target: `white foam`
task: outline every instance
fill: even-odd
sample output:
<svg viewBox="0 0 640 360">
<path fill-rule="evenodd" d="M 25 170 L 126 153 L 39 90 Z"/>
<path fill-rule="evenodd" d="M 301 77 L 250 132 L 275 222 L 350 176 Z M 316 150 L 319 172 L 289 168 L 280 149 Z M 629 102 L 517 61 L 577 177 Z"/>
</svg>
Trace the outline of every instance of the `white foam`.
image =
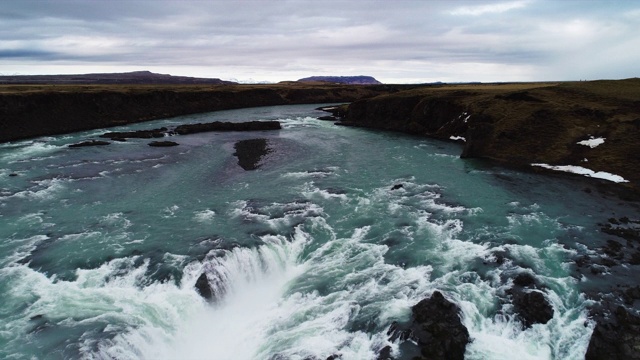
<svg viewBox="0 0 640 360">
<path fill-rule="evenodd" d="M 450 136 L 450 140 L 466 142 L 466 138 L 461 136 Z"/>
<path fill-rule="evenodd" d="M 320 216 L 323 214 L 323 208 L 311 202 L 297 202 L 284 204 L 278 203 L 274 203 L 257 208 L 255 208 L 246 201 L 237 201 L 231 204 L 233 208 L 230 210 L 230 216 L 240 218 L 245 221 L 265 224 L 275 230 L 284 230 L 296 225 L 301 221 L 311 220 Z"/>
<path fill-rule="evenodd" d="M 171 206 L 164 209 L 163 210 L 163 215 L 161 215 L 165 218 L 168 218 L 175 217 L 176 212 L 181 208 L 179 206 L 174 204 L 174 205 Z"/>
<path fill-rule="evenodd" d="M 17 192 L 11 195 L 0 197 L 0 200 L 11 198 L 18 198 L 34 200 L 51 200 L 60 192 L 64 189 L 65 180 L 57 178 L 35 181 L 31 182 L 34 184 L 30 189 Z"/>
<path fill-rule="evenodd" d="M 222 359 L 251 359 L 265 341 L 268 334 L 268 328 L 287 283 L 301 272 L 304 267 L 298 263 L 300 253 L 310 238 L 298 229 L 291 242 L 280 236 L 267 236 L 262 238 L 266 244 L 255 249 L 237 248 L 228 252 L 222 257 L 209 259 L 202 265 L 194 263 L 185 269 L 184 288 L 195 294 L 194 284 L 201 272 L 206 271 L 220 300 L 215 307 L 204 306 L 204 301 L 186 305 L 192 309 L 186 316 L 180 319 L 169 317 L 167 323 L 158 325 L 154 322 L 116 338 L 114 343 L 106 343 L 99 354 L 111 356 L 127 354 L 131 357 L 155 358 Z"/>
<path fill-rule="evenodd" d="M 11 163 L 17 162 L 21 162 L 26 160 L 41 159 L 43 155 L 51 153 L 61 148 L 60 146 L 51 145 L 41 141 L 22 141 L 24 142 L 12 143 L 9 146 L 12 152 L 8 152 L 1 156 L 1 160 Z"/>
<path fill-rule="evenodd" d="M 210 222 L 215 218 L 216 214 L 216 212 L 210 209 L 204 209 L 206 210 L 198 211 L 194 212 L 194 219 L 199 222 L 205 223 L 209 223 Z"/>
<path fill-rule="evenodd" d="M 335 174 L 330 170 L 323 171 L 321 170 L 316 170 L 314 171 L 292 172 L 287 173 L 282 175 L 283 177 L 302 178 L 324 178 Z"/>
<path fill-rule="evenodd" d="M 344 202 L 348 201 L 347 195 L 343 193 L 337 193 L 327 190 L 321 189 L 315 186 L 313 182 L 305 183 L 301 192 L 303 196 L 309 199 L 315 199 L 319 198 L 327 200 L 336 199 Z"/>
<path fill-rule="evenodd" d="M 548 169 L 559 171 L 568 172 L 586 176 L 596 178 L 602 179 L 618 183 L 623 182 L 629 182 L 629 181 L 618 175 L 613 174 L 606 172 L 601 171 L 597 172 L 583 167 L 571 165 L 561 165 L 555 166 L 547 164 L 541 163 L 533 163 L 532 166 L 542 167 Z"/>
</svg>

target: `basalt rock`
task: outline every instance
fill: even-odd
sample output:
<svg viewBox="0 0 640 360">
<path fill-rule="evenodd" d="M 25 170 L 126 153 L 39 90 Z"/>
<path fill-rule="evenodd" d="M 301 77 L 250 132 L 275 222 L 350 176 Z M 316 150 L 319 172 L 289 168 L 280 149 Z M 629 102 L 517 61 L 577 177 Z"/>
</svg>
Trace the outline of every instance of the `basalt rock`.
<svg viewBox="0 0 640 360">
<path fill-rule="evenodd" d="M 544 296 L 543 293 L 537 290 L 522 290 L 513 292 L 513 303 L 515 311 L 519 314 L 525 328 L 531 327 L 534 324 L 546 324 L 549 320 L 553 318 L 554 311 L 553 309 Z"/>
<path fill-rule="evenodd" d="M 238 165 L 247 171 L 256 169 L 260 166 L 260 162 L 263 157 L 270 152 L 267 141 L 266 139 L 261 138 L 257 139 L 252 139 L 239 141 L 235 143 L 234 147 L 236 151 L 235 151 L 234 155 L 238 157 Z"/>
<path fill-rule="evenodd" d="M 165 126 L 161 128 L 148 130 L 143 130 L 124 132 L 108 132 L 99 136 L 102 138 L 108 138 L 113 140 L 117 140 L 131 138 L 140 138 L 144 139 L 157 138 L 163 138 L 168 130 Z"/>
<path fill-rule="evenodd" d="M 148 145 L 152 147 L 169 147 L 178 146 L 179 144 L 175 142 L 171 141 L 153 141 L 148 144 Z"/>
<path fill-rule="evenodd" d="M 640 173 L 634 170 L 640 165 L 640 142 L 636 141 L 640 112 L 640 78 L 627 80 L 550 84 L 494 84 L 450 86 L 428 86 L 351 102 L 342 124 L 347 125 L 397 131 L 443 139 L 464 137 L 466 141 L 461 158 L 483 158 L 514 168 L 547 173 L 554 170 L 531 168 L 534 163 L 577 166 L 618 175 L 628 181 L 618 184 L 604 180 L 594 179 L 588 180 L 600 191 L 631 200 L 640 198 Z M 592 136 L 607 139 L 604 143 L 594 148 L 579 143 Z M 565 176 L 577 177 L 582 175 L 564 173 Z"/>
<path fill-rule="evenodd" d="M 241 122 L 237 123 L 227 122 L 218 122 L 204 123 L 181 125 L 175 128 L 174 133 L 181 135 L 194 134 L 194 133 L 218 131 L 250 131 L 273 130 L 278 130 L 282 128 L 278 121 L 250 121 L 248 122 Z"/>
<path fill-rule="evenodd" d="M 460 309 L 454 304 L 446 299 L 440 292 L 436 291 L 430 298 L 424 299 L 412 307 L 412 315 L 411 322 L 407 325 L 393 323 L 388 332 L 391 341 L 403 341 L 409 339 L 417 343 L 423 359 L 444 359 L 451 360 L 464 359 L 464 354 L 466 350 L 466 346 L 469 342 L 469 334 L 460 317 Z"/>
<path fill-rule="evenodd" d="M 410 88 L 415 86 L 405 86 L 375 85 L 371 86 L 282 84 L 262 85 L 159 85 L 148 86 L 124 85 L 76 86 L 71 85 L 14 87 L 0 93 L 0 111 L 3 119 L 0 123 L 0 142 L 13 141 L 37 136 L 62 134 L 86 130 L 119 126 L 139 122 L 185 115 L 223 110 L 263 106 L 349 102 L 395 91 L 401 88 Z"/>
<path fill-rule="evenodd" d="M 525 328 L 529 328 L 534 324 L 546 324 L 549 320 L 553 318 L 554 312 L 553 308 L 544 295 L 538 288 L 542 287 L 533 275 L 526 273 L 519 273 L 513 280 L 514 285 L 508 292 L 511 296 L 514 309 Z"/>
<path fill-rule="evenodd" d="M 96 140 L 89 140 L 91 141 L 86 141 L 78 143 L 68 145 L 69 148 L 90 147 L 91 146 L 100 146 L 109 145 L 110 143 L 111 142 Z"/>
<path fill-rule="evenodd" d="M 214 299 L 214 295 L 210 285 L 207 277 L 205 273 L 202 273 L 195 283 L 195 287 L 196 289 L 203 298 L 209 301 L 211 301 Z"/>
<path fill-rule="evenodd" d="M 634 314 L 622 306 L 618 306 L 612 311 L 599 309 L 593 318 L 597 323 L 593 333 L 585 357 L 586 360 L 614 360 L 623 359 L 636 360 L 640 359 L 640 316 Z"/>
</svg>

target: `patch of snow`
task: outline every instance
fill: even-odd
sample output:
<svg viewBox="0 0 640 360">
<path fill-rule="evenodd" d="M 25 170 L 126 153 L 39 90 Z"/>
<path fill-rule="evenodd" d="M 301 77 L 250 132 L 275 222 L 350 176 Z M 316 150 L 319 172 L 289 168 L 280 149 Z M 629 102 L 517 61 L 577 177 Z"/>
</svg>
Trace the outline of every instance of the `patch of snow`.
<svg viewBox="0 0 640 360">
<path fill-rule="evenodd" d="M 448 139 L 456 141 L 460 140 L 464 142 L 466 142 L 466 138 L 461 136 L 450 136 L 450 138 Z"/>
<path fill-rule="evenodd" d="M 576 143 L 580 145 L 589 146 L 590 148 L 594 148 L 604 143 L 605 139 L 605 138 L 600 137 L 595 139 L 592 135 L 590 138 L 591 139 L 583 140 Z"/>
<path fill-rule="evenodd" d="M 461 119 L 462 118 L 465 123 L 468 121 L 471 115 L 466 112 L 463 112 L 462 114 L 458 116 L 458 119 Z"/>
<path fill-rule="evenodd" d="M 547 164 L 541 163 L 533 163 L 532 166 L 542 167 L 548 169 L 559 171 L 568 172 L 583 175 L 589 177 L 602 179 L 607 180 L 618 183 L 623 182 L 629 182 L 629 181 L 618 175 L 613 174 L 606 172 L 601 171 L 597 172 L 583 167 L 570 165 L 563 165 L 555 166 Z"/>
</svg>

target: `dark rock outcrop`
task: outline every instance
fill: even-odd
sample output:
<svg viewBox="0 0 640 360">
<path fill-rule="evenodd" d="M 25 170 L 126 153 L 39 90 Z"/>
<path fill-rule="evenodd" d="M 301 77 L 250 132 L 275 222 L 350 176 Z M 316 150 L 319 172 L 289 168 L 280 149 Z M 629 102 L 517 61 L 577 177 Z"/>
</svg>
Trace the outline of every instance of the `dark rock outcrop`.
<svg viewBox="0 0 640 360">
<path fill-rule="evenodd" d="M 621 176 L 629 182 L 618 184 L 596 179 L 589 180 L 601 190 L 608 189 L 613 194 L 631 200 L 640 199 L 640 173 L 632 170 L 640 166 L 640 142 L 635 141 L 640 117 L 640 78 L 622 80 L 551 84 L 471 84 L 456 86 L 428 86 L 355 101 L 349 107 L 342 124 L 411 133 L 445 140 L 462 137 L 466 139 L 461 157 L 489 159 L 509 167 L 541 172 L 548 172 L 553 170 L 532 168 L 532 163 L 581 166 L 597 172 L 602 171 Z M 605 143 L 594 148 L 578 144 L 589 136 L 606 138 Z M 569 174 L 565 176 L 582 176 Z"/>
<path fill-rule="evenodd" d="M 464 354 L 466 350 L 466 346 L 469 342 L 469 333 L 460 318 L 460 310 L 456 305 L 445 299 L 441 293 L 436 290 L 430 298 L 424 299 L 412 307 L 412 321 L 407 325 L 393 324 L 388 331 L 391 341 L 412 339 L 419 346 L 421 354 L 425 359 L 445 359 L 449 360 L 464 359 Z"/>
<path fill-rule="evenodd" d="M 554 312 L 553 308 L 539 288 L 543 288 L 538 282 L 534 276 L 528 273 L 519 273 L 513 280 L 513 287 L 506 292 L 511 295 L 514 310 L 518 316 L 525 328 L 529 328 L 534 324 L 545 324 L 553 318 Z"/>
<path fill-rule="evenodd" d="M 179 144 L 175 142 L 171 141 L 153 141 L 148 144 L 148 145 L 152 147 L 169 147 L 178 146 Z"/>
<path fill-rule="evenodd" d="M 123 85 L 75 86 L 71 85 L 14 87 L 0 93 L 0 142 L 10 141 L 46 135 L 54 135 L 93 129 L 119 126 L 139 122 L 190 114 L 251 107 L 294 104 L 329 103 L 347 102 L 396 91 L 400 88 L 411 88 L 411 86 L 372 85 L 368 86 L 336 85 L 318 84 L 308 85 L 295 83 L 290 84 L 256 85 L 157 85 L 151 86 Z"/>
<path fill-rule="evenodd" d="M 546 324 L 549 320 L 553 318 L 554 311 L 553 309 L 544 296 L 543 293 L 537 290 L 521 290 L 513 292 L 513 303 L 515 311 L 517 312 L 525 327 L 527 328 L 534 324 Z"/>
<path fill-rule="evenodd" d="M 248 122 L 240 122 L 236 123 L 228 122 L 216 122 L 180 125 L 176 127 L 174 131 L 176 134 L 183 135 L 205 132 L 220 131 L 250 131 L 273 130 L 278 130 L 282 128 L 278 121 L 250 121 Z"/>
<path fill-rule="evenodd" d="M 640 316 L 634 314 L 622 306 L 618 306 L 614 310 L 608 309 L 602 311 L 598 311 L 594 317 L 597 323 L 591 338 L 585 357 L 586 360 L 608 360 L 625 359 L 636 360 L 640 359 Z"/>
<path fill-rule="evenodd" d="M 252 139 L 239 141 L 235 143 L 234 147 L 236 151 L 235 151 L 234 155 L 238 157 L 238 165 L 247 171 L 256 169 L 260 166 L 260 162 L 263 157 L 270 152 L 268 145 L 267 140 L 263 138 L 259 138 L 257 139 Z"/>
<path fill-rule="evenodd" d="M 161 128 L 146 130 L 142 130 L 123 132 L 108 132 L 99 136 L 102 138 L 108 138 L 116 141 L 121 139 L 134 138 L 150 139 L 151 138 L 161 138 L 165 136 L 168 130 L 165 126 Z"/>
<path fill-rule="evenodd" d="M 195 283 L 195 287 L 199 294 L 205 299 L 209 301 L 211 301 L 214 299 L 214 295 L 210 285 L 207 277 L 205 273 L 203 272 L 199 277 Z"/>
<path fill-rule="evenodd" d="M 394 360 L 391 350 L 392 350 L 390 346 L 385 346 L 379 351 L 376 360 Z"/>
<path fill-rule="evenodd" d="M 109 145 L 110 143 L 111 142 L 96 140 L 88 140 L 90 141 L 86 141 L 78 143 L 68 145 L 69 148 L 90 147 L 91 146 L 100 146 Z"/>
</svg>

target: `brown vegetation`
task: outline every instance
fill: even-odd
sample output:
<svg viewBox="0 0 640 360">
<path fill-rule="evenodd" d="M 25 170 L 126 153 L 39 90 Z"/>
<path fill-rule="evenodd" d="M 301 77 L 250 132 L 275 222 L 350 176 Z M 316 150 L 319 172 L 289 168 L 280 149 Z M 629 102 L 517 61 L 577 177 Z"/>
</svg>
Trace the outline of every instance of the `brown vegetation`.
<svg viewBox="0 0 640 360">
<path fill-rule="evenodd" d="M 619 175 L 630 181 L 623 185 L 637 191 L 640 175 L 636 170 L 640 164 L 640 143 L 637 139 L 640 132 L 640 79 L 583 82 L 453 85 L 418 88 L 354 102 L 349 108 L 345 121 L 347 124 L 401 131 L 449 140 L 452 136 L 467 138 L 462 156 L 491 159 L 510 166 L 529 167 L 531 163 L 544 163 L 554 165 L 574 165 Z M 605 137 L 605 143 L 594 148 L 576 144 L 591 137 Z"/>
</svg>

